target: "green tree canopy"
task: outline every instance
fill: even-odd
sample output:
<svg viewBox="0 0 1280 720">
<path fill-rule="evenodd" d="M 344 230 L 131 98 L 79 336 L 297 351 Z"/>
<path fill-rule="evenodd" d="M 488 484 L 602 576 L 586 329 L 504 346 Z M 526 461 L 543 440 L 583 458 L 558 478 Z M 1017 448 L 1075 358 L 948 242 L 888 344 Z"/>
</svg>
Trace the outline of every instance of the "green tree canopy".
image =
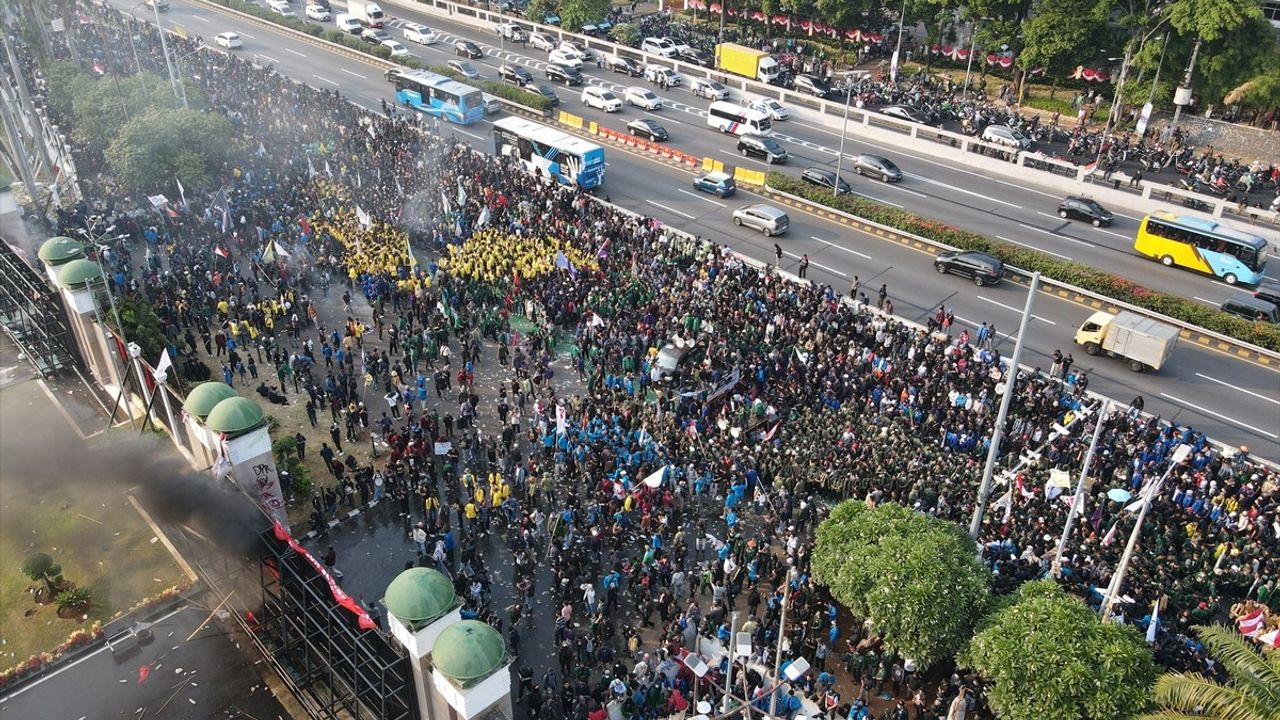
<svg viewBox="0 0 1280 720">
<path fill-rule="evenodd" d="M 155 110 L 148 111 L 130 120 L 108 147 L 106 156 L 112 170 L 124 185 L 134 190 L 147 191 L 170 186 L 175 175 L 189 188 L 202 190 L 210 184 L 211 172 L 222 165 L 232 139 L 231 123 L 222 115 L 191 110 Z"/>
<path fill-rule="evenodd" d="M 562 0 L 559 9 L 562 25 L 568 30 L 576 32 L 585 24 L 593 24 L 603 19 L 609 11 L 611 4 L 610 0 Z"/>
<path fill-rule="evenodd" d="M 1155 676 L 1155 665 L 1150 651 L 1138 631 L 1129 625 L 1101 622 L 1097 614 L 1075 597 L 1069 596 L 1052 580 L 1027 582 L 997 610 L 983 619 L 980 628 L 958 660 L 996 682 L 988 692 L 990 702 L 1004 720 L 1122 720 L 1147 708 L 1149 687 Z"/>
<path fill-rule="evenodd" d="M 1144 716 L 1142 720 L 1179 720 L 1197 718 L 1204 720 L 1274 720 L 1280 717 L 1280 652 L 1273 651 L 1265 655 L 1259 654 L 1244 637 L 1230 628 L 1221 625 L 1195 628 L 1201 640 L 1225 670 L 1229 678 L 1227 684 L 1219 684 L 1199 674 L 1166 673 L 1156 681 L 1154 690 L 1155 702 L 1163 708 L 1158 712 Z"/>
<path fill-rule="evenodd" d="M 142 348 L 142 357 L 153 363 L 166 349 L 168 344 L 165 337 L 162 324 L 152 305 L 142 299 L 125 296 L 116 300 L 116 310 L 119 314 L 124 341 L 136 343 Z M 111 325 L 116 325 L 114 317 L 111 318 Z"/>
<path fill-rule="evenodd" d="M 870 619 L 888 647 L 924 666 L 953 654 L 965 644 L 989 597 L 989 573 L 978 560 L 975 543 L 957 526 L 892 503 L 869 508 L 857 501 L 846 501 L 837 506 L 819 528 L 812 561 L 815 579 L 829 587 L 834 597 L 857 616 Z"/>
<path fill-rule="evenodd" d="M 1097 40 L 1106 34 L 1102 32 L 1109 3 L 1096 0 L 1036 0 L 1030 17 L 1023 25 L 1024 49 L 1016 59 L 1020 67 L 1026 70 L 1044 68 L 1051 78 L 1066 77 L 1075 66 L 1097 60 Z"/>
<path fill-rule="evenodd" d="M 1213 42 L 1235 31 L 1252 19 L 1261 19 L 1262 15 L 1260 5 L 1252 0 L 1174 0 L 1164 11 L 1171 25 L 1184 35 L 1197 36 L 1207 42 Z"/>
</svg>

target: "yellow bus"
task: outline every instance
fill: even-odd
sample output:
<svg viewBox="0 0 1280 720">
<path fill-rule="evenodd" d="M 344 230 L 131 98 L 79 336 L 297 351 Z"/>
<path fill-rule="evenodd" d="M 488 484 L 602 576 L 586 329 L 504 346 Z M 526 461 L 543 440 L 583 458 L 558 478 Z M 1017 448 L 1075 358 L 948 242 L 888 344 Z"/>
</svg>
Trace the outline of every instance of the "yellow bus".
<svg viewBox="0 0 1280 720">
<path fill-rule="evenodd" d="M 1178 266 L 1214 276 L 1231 285 L 1238 283 L 1257 285 L 1265 274 L 1267 243 L 1261 236 L 1231 228 L 1214 220 L 1187 215 L 1179 216 L 1170 213 L 1158 212 L 1143 218 L 1135 238 L 1134 249 L 1142 255 L 1168 266 Z"/>
</svg>

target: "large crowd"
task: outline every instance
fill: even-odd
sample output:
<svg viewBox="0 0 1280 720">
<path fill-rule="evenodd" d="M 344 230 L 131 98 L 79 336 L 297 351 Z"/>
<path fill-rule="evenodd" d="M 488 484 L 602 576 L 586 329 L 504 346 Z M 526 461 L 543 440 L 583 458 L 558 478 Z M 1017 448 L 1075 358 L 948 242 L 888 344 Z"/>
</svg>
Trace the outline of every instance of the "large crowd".
<svg viewBox="0 0 1280 720">
<path fill-rule="evenodd" d="M 209 108 L 234 120 L 239 145 L 214 188 L 167 213 L 144 209 L 105 174 L 82 178 L 90 202 L 60 216 L 68 233 L 100 214 L 132 237 L 104 259 L 117 291 L 146 300 L 157 310 L 178 367 L 207 364 L 214 378 L 307 410 L 302 442 L 318 437 L 325 468 L 311 498 L 295 498 L 319 529 L 345 505 L 395 497 L 420 560 L 453 576 L 467 614 L 501 626 L 516 654 L 517 692 L 527 717 L 602 719 L 613 702 L 630 718 L 662 718 L 695 705 L 695 682 L 681 659 L 704 637 L 729 642 L 732 610 L 740 610 L 755 651 L 730 692 L 745 701 L 793 716 L 806 699 L 829 717 L 955 718 L 987 714 L 980 677 L 928 673 L 891 651 L 861 619 L 846 618 L 808 571 L 813 532 L 832 501 L 896 502 L 962 524 L 971 514 L 1005 373 L 998 347 L 947 323 L 924 329 L 884 314 L 860 293 L 793 280 L 568 187 L 555 186 L 462 143 L 443 125 L 398 113 L 377 114 L 239 59 L 170 39 Z M 1139 490 L 1163 473 L 1177 444 L 1194 447 L 1152 504 L 1120 609 L 1121 620 L 1145 626 L 1153 601 L 1168 596 L 1155 651 L 1166 666 L 1205 669 L 1189 625 L 1227 618 L 1246 597 L 1276 607 L 1279 478 L 1239 449 L 1222 451 L 1199 432 L 1141 412 L 1141 398 L 1107 412 L 1083 514 L 1067 544 L 1061 580 L 1086 601 L 1098 606 L 1135 518 L 1106 493 Z M 1010 466 L 1026 451 L 1040 454 L 995 493 L 979 539 L 998 590 L 1047 574 L 1068 508 L 1050 470 L 1078 473 L 1094 427 L 1085 409 L 1099 410 L 1082 372 L 1056 367 L 1052 373 L 1019 372 L 1001 453 Z M 146 68 L 164 68 L 152 29 L 95 5 L 73 31 L 79 62 L 126 75 L 136 67 L 128 37 L 134 33 Z M 495 538 L 513 563 L 514 604 L 495 606 L 482 537 Z M 775 690 L 768 672 L 781 631 L 789 657 L 804 655 L 814 666 L 802 679 Z M 555 623 L 555 653 L 526 651 L 519 636 L 543 621 Z M 718 705 L 725 689 L 703 681 L 699 697 Z M 363 454 L 375 434 L 386 453 Z M 637 622 L 612 622 L 621 609 Z M 566 355 L 574 372 L 556 371 Z"/>
</svg>

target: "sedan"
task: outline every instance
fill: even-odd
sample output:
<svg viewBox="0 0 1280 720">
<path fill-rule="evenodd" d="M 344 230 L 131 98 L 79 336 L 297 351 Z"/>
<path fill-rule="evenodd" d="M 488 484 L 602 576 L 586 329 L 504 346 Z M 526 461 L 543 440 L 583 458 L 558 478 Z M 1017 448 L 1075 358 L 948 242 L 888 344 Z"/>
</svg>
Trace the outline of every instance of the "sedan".
<svg viewBox="0 0 1280 720">
<path fill-rule="evenodd" d="M 893 162 L 882 156 L 870 154 L 861 154 L 853 157 L 852 164 L 855 173 L 875 177 L 884 182 L 898 182 L 903 178 L 903 172 Z"/>
<path fill-rule="evenodd" d="M 627 125 L 628 132 L 632 135 L 642 137 L 654 142 L 669 140 L 669 133 L 663 126 L 654 120 L 647 118 L 640 118 L 631 121 Z"/>
<path fill-rule="evenodd" d="M 796 76 L 793 82 L 793 86 L 795 90 L 813 95 L 820 98 L 825 97 L 830 93 L 830 89 L 825 82 L 814 76 L 806 74 L 802 74 Z"/>
<path fill-rule="evenodd" d="M 371 44 L 378 45 L 392 38 L 385 30 L 377 28 L 368 28 L 361 33 L 361 39 Z"/>
<path fill-rule="evenodd" d="M 583 74 L 576 68 L 552 63 L 547 65 L 545 72 L 547 79 L 556 82 L 561 82 L 567 86 L 584 83 Z"/>
<path fill-rule="evenodd" d="M 691 79 L 690 92 L 696 96 L 712 100 L 727 100 L 729 96 L 729 91 L 725 86 L 718 82 L 713 80 L 700 78 Z"/>
<path fill-rule="evenodd" d="M 448 68 L 468 79 L 476 79 L 481 77 L 479 72 L 475 66 L 470 62 L 455 60 L 450 60 L 447 64 Z"/>
<path fill-rule="evenodd" d="M 220 46 L 229 49 L 234 49 L 241 48 L 243 44 L 240 36 L 234 32 L 224 32 L 215 36 L 215 43 Z"/>
<path fill-rule="evenodd" d="M 633 77 L 638 77 L 644 73 L 644 66 L 640 63 L 630 58 L 615 55 L 608 58 L 607 63 L 608 67 L 615 72 L 626 74 Z"/>
<path fill-rule="evenodd" d="M 459 40 L 454 43 L 455 50 L 455 54 L 461 56 L 471 59 L 479 59 L 484 55 L 479 46 L 474 42 L 467 40 Z"/>
<path fill-rule="evenodd" d="M 319 21 L 327 21 L 331 19 L 331 13 L 329 9 L 321 5 L 312 3 L 306 5 L 305 14 L 307 18 Z"/>
<path fill-rule="evenodd" d="M 771 98 L 766 98 L 755 101 L 750 108 L 761 112 L 768 116 L 773 120 L 777 121 L 786 120 L 789 116 L 789 111 L 782 105 L 778 101 Z"/>
<path fill-rule="evenodd" d="M 389 48 L 390 52 L 390 57 L 406 57 L 410 55 L 409 51 L 403 44 L 396 40 L 392 39 L 388 39 L 381 42 L 381 46 Z"/>
<path fill-rule="evenodd" d="M 705 52 L 694 48 L 685 47 L 678 50 L 676 58 L 683 61 L 705 67 L 711 67 L 711 60 Z"/>
<path fill-rule="evenodd" d="M 969 278 L 979 287 L 1000 282 L 1003 276 L 1004 268 L 1002 261 L 988 254 L 975 251 L 947 251 L 939 254 L 934 261 L 935 270 L 940 274 L 951 273 Z"/>
<path fill-rule="evenodd" d="M 532 75 L 528 70 L 523 67 L 504 63 L 498 70 L 499 79 L 522 87 L 534 81 Z"/>
<path fill-rule="evenodd" d="M 1065 219 L 1078 219 L 1088 221 L 1095 227 L 1110 226 L 1114 220 L 1114 214 L 1107 210 L 1094 200 L 1075 196 L 1068 196 L 1058 206 L 1058 216 Z"/>
<path fill-rule="evenodd" d="M 553 106 L 559 105 L 561 101 L 559 97 L 551 86 L 544 83 L 534 83 L 524 87 L 525 90 L 550 100 Z"/>
<path fill-rule="evenodd" d="M 851 187 L 848 183 L 831 171 L 814 167 L 807 167 L 802 172 L 802 179 L 810 183 L 829 189 L 834 189 L 839 194 L 843 194 L 851 192 Z"/>
<path fill-rule="evenodd" d="M 901 105 L 891 105 L 880 109 L 881 113 L 887 116 L 922 124 L 928 124 L 928 118 L 922 113 L 916 109 L 909 106 Z"/>
</svg>

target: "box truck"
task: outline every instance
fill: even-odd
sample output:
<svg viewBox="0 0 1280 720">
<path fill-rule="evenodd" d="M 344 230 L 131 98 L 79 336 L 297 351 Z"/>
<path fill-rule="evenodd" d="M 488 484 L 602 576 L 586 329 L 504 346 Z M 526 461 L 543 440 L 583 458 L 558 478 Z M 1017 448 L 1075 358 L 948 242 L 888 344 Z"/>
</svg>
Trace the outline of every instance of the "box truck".
<svg viewBox="0 0 1280 720">
<path fill-rule="evenodd" d="M 375 28 L 379 28 L 383 27 L 385 19 L 385 14 L 378 4 L 370 2 L 350 2 L 348 6 L 348 13 L 361 21 L 369 27 Z"/>
<path fill-rule="evenodd" d="M 1171 356 L 1179 335 L 1179 329 L 1127 311 L 1116 314 L 1100 311 L 1092 314 L 1077 330 L 1075 340 L 1090 355 L 1104 354 L 1126 360 L 1130 368 L 1138 373 L 1147 370 L 1159 370 Z"/>
<path fill-rule="evenodd" d="M 780 70 L 778 64 L 767 52 L 732 43 L 721 43 L 716 46 L 716 69 L 768 83 L 778 78 Z"/>
</svg>

